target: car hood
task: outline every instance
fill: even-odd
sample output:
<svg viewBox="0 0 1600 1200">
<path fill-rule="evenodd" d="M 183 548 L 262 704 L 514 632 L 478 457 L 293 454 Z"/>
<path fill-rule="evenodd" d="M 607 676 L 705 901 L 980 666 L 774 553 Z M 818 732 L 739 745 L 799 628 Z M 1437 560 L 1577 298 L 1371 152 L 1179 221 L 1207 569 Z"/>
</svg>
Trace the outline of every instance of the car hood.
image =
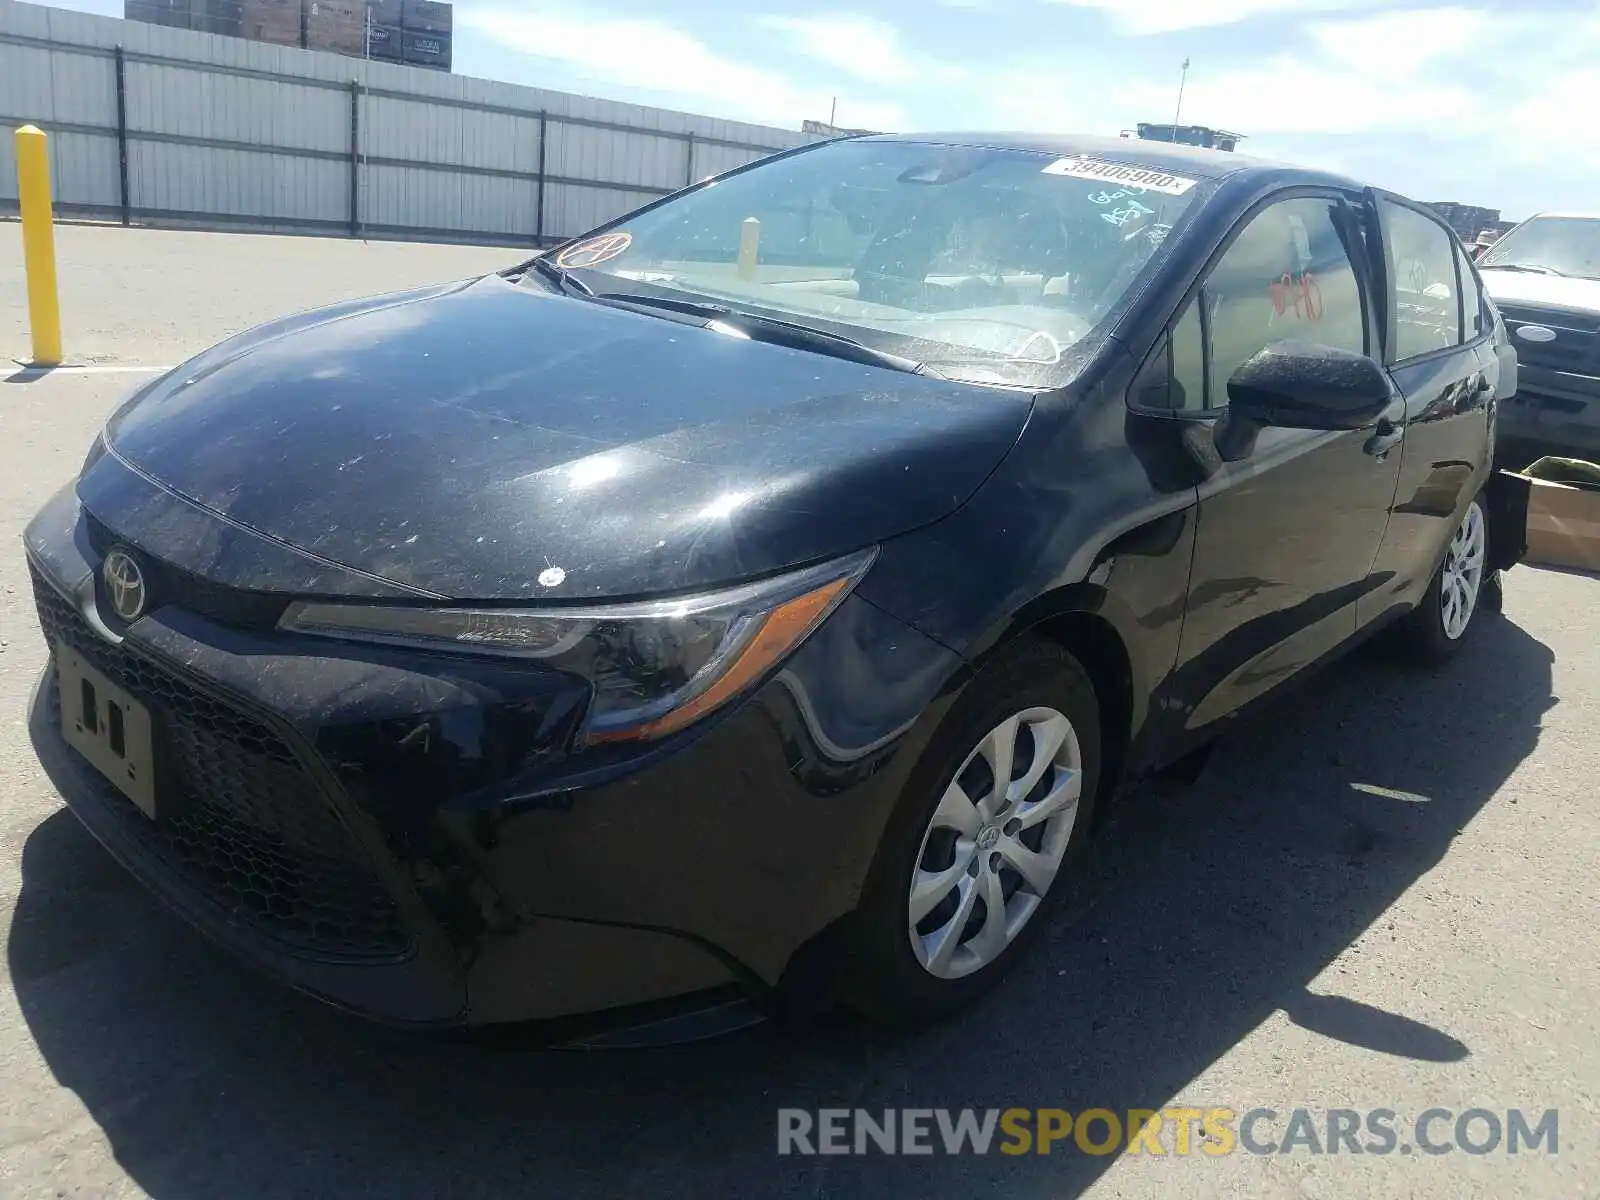
<svg viewBox="0 0 1600 1200">
<path fill-rule="evenodd" d="M 1530 272 L 1503 270 L 1479 267 L 1487 291 L 1497 304 L 1528 304 L 1559 309 L 1600 312 L 1600 280 L 1547 275 Z"/>
<path fill-rule="evenodd" d="M 465 599 L 624 597 L 729 582 L 840 554 L 936 520 L 964 502 L 1015 443 L 1033 406 L 1029 395 L 922 377 L 743 339 L 490 278 L 330 308 L 274 323 L 219 345 L 136 394 L 107 424 L 107 470 L 131 471 L 210 512 L 221 525 L 416 592 Z M 78 486 L 85 503 L 112 531 L 204 575 L 207 563 L 189 560 L 159 518 L 140 518 L 140 530 L 120 526 L 118 512 L 96 508 L 92 464 Z M 229 583 L 278 591 L 276 577 L 243 578 L 235 568 Z"/>
</svg>

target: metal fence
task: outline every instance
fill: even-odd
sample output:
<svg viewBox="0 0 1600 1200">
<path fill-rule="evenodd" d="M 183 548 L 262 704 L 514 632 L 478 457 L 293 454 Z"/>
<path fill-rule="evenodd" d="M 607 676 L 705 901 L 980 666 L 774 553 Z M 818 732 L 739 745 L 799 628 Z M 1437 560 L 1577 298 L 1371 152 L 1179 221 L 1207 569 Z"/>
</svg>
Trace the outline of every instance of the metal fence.
<svg viewBox="0 0 1600 1200">
<path fill-rule="evenodd" d="M 147 224 L 540 245 L 570 237 L 672 190 L 764 155 L 816 140 L 812 135 L 407 67 L 0 0 L 0 212 L 16 212 L 17 192 L 10 127 L 33 122 L 50 133 L 55 202 L 60 214 Z"/>
</svg>

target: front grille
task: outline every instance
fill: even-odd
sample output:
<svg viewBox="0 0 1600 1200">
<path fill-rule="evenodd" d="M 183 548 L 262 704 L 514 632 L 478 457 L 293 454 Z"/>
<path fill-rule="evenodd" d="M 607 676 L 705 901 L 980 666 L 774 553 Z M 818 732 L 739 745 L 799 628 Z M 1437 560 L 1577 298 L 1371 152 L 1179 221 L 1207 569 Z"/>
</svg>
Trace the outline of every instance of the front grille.
<svg viewBox="0 0 1600 1200">
<path fill-rule="evenodd" d="M 40 622 L 48 642 L 68 644 L 113 681 L 149 705 L 166 748 L 164 789 L 175 789 L 173 811 L 157 823 L 149 820 L 111 784 L 94 773 L 100 805 L 117 819 L 125 836 L 164 862 L 186 885 L 223 911 L 291 952 L 332 960 L 394 959 L 410 946 L 394 900 L 290 747 L 276 732 L 252 716 L 199 691 L 154 662 L 96 636 L 71 605 L 33 571 L 33 584 Z M 59 697 L 52 697 L 53 720 L 60 722 Z"/>
<path fill-rule="evenodd" d="M 225 625 L 243 628 L 269 629 L 275 627 L 290 603 L 288 598 L 277 594 L 230 587 L 207 579 L 139 550 L 134 550 L 148 589 L 147 608 L 173 605 Z M 84 515 L 90 543 L 101 557 L 123 540 L 114 530 L 86 511 Z"/>
<path fill-rule="evenodd" d="M 1520 364 L 1588 376 L 1600 376 L 1600 317 L 1591 314 L 1508 305 L 1498 305 Z M 1539 325 L 1555 333 L 1554 340 L 1543 342 L 1525 340 L 1516 334 L 1521 325 Z"/>
</svg>

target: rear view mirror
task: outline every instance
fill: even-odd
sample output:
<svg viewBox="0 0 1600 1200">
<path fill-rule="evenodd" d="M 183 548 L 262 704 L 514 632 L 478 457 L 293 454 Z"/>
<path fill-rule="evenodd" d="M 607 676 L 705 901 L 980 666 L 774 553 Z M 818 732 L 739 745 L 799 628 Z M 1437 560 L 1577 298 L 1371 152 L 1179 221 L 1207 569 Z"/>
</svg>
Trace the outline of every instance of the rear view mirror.
<svg viewBox="0 0 1600 1200">
<path fill-rule="evenodd" d="M 1268 426 L 1315 430 L 1356 430 L 1374 424 L 1390 404 L 1393 396 L 1388 375 L 1379 363 L 1365 355 L 1316 344 L 1282 340 L 1261 349 L 1238 368 L 1228 382 L 1229 408 L 1216 429 L 1216 446 L 1224 458 L 1233 462 L 1248 455 L 1260 428 Z"/>
</svg>

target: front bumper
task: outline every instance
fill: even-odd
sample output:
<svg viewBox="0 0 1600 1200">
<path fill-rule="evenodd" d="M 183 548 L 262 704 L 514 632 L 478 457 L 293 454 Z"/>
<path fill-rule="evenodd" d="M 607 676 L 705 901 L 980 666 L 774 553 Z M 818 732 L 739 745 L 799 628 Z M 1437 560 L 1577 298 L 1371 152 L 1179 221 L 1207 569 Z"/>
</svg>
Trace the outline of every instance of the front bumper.
<svg viewBox="0 0 1600 1200">
<path fill-rule="evenodd" d="M 675 739 L 628 758 L 594 761 L 566 752 L 585 697 L 570 679 L 523 664 L 350 645 L 228 625 L 168 604 L 119 632 L 100 619 L 91 582 L 98 557 L 70 488 L 56 497 L 28 529 L 27 548 L 42 628 L 52 645 L 66 643 L 151 708 L 159 732 L 158 779 L 174 803 L 159 823 L 148 820 L 64 742 L 51 670 L 38 687 L 29 724 L 40 757 L 65 799 L 97 838 L 157 895 L 204 932 L 291 985 L 368 1016 L 404 1023 L 484 1023 L 610 1012 L 735 985 L 757 995 L 782 984 L 799 950 L 853 909 L 890 810 L 960 671 L 955 656 L 860 599 L 849 599 L 757 693 Z"/>
</svg>

